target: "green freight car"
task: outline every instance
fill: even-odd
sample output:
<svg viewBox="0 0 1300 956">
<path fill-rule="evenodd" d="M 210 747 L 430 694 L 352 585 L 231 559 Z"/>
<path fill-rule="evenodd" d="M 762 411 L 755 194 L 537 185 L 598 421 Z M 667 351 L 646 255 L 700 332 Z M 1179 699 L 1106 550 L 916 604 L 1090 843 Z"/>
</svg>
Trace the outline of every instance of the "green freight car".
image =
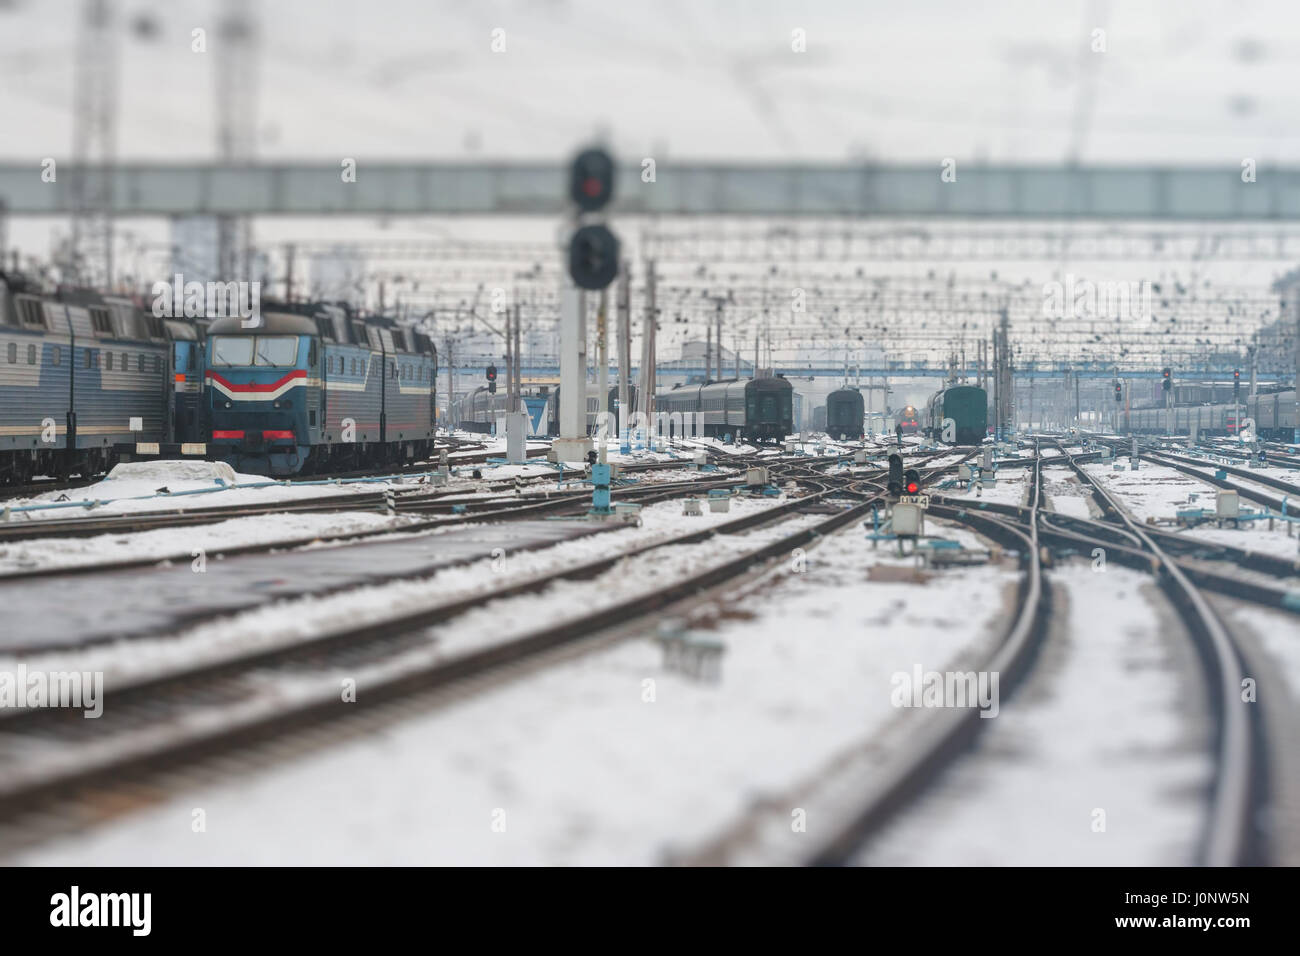
<svg viewBox="0 0 1300 956">
<path fill-rule="evenodd" d="M 926 434 L 934 439 L 960 445 L 973 445 L 981 443 L 987 435 L 988 417 L 988 400 L 986 389 L 972 386 L 953 386 L 939 392 L 930 399 L 927 408 Z M 951 435 L 945 434 L 944 421 L 951 418 L 954 427 Z"/>
<path fill-rule="evenodd" d="M 848 440 L 862 440 L 864 433 L 864 399 L 860 391 L 854 388 L 842 388 L 828 394 L 825 408 L 826 422 L 824 431 L 833 439 Z"/>
</svg>

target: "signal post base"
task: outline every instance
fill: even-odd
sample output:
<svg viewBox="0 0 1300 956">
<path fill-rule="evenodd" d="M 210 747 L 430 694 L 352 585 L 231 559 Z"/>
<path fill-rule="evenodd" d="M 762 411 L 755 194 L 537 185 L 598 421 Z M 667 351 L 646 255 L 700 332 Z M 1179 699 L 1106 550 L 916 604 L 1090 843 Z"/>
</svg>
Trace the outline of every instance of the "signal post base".
<svg viewBox="0 0 1300 956">
<path fill-rule="evenodd" d="M 588 453 L 593 449 L 592 440 L 588 437 L 580 438 L 558 438 L 553 441 L 551 448 L 551 454 L 555 462 L 573 462 L 586 463 Z"/>
<path fill-rule="evenodd" d="M 509 464 L 523 464 L 527 461 L 526 448 L 526 438 L 529 419 L 527 412 L 515 412 L 505 414 L 505 427 L 507 451 L 506 457 Z"/>
</svg>

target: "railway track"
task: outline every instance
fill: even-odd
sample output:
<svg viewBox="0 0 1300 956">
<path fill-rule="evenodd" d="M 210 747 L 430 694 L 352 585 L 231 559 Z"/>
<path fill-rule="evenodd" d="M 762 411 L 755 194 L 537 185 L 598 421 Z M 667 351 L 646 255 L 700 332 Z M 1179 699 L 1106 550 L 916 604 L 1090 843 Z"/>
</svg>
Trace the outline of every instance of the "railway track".
<svg viewBox="0 0 1300 956">
<path fill-rule="evenodd" d="M 389 498 L 386 491 L 318 496 L 306 499 L 284 499 L 248 505 L 223 505 L 68 518 L 48 518 L 0 523 L 0 544 L 43 538 L 74 538 L 108 534 L 122 534 L 198 525 L 271 513 L 303 513 L 324 514 L 357 511 L 386 510 Z M 487 492 L 512 490 L 517 487 L 538 487 L 556 482 L 558 473 L 520 478 L 518 486 L 513 479 L 490 481 L 475 489 L 449 488 L 431 491 L 425 486 L 399 486 L 391 489 L 397 514 L 447 512 L 485 510 L 481 500 L 471 496 Z M 625 466 L 626 474 L 686 467 L 685 462 L 647 462 Z M 574 480 L 583 474 L 577 470 L 566 470 L 563 477 Z M 501 510 L 510 510 L 503 504 Z"/>
<path fill-rule="evenodd" d="M 19 619 L 0 642 L 0 650 L 14 654 L 160 636 L 182 626 L 189 629 L 278 600 L 328 596 L 376 584 L 417 580 L 445 569 L 482 558 L 495 546 L 504 554 L 518 550 L 520 538 L 537 537 L 537 519 L 586 514 L 590 506 L 589 494 L 577 492 L 531 502 L 507 498 L 503 510 L 412 522 L 399 526 L 341 533 L 332 540 L 342 548 L 318 549 L 328 535 L 290 542 L 278 540 L 229 548 L 211 547 L 204 560 L 220 560 L 199 578 L 192 574 L 192 552 L 167 557 L 158 555 L 66 568 L 36 568 L 0 576 L 0 599 L 9 604 Z M 618 499 L 646 505 L 743 485 L 744 478 L 724 477 L 623 487 L 614 492 Z M 814 490 L 822 489 L 826 480 L 818 468 L 795 462 L 772 466 L 779 479 Z M 58 597 L 74 587 L 104 612 L 88 618 L 80 604 L 62 605 Z M 149 597 L 158 592 L 172 596 L 166 612 L 154 607 Z M 274 553 L 299 545 L 314 546 L 291 560 Z M 38 622 L 27 613 L 48 605 L 53 609 Z M 551 524 L 552 531 L 585 526 Z M 549 530 L 539 548 L 556 536 Z M 625 523 L 614 518 L 611 528 Z M 508 530 L 530 527 L 527 533 Z M 366 545 L 362 551 L 347 546 Z"/>
<path fill-rule="evenodd" d="M 1139 525 L 1089 477 L 1074 456 L 1040 459 L 1035 468 L 1028 507 L 932 497 L 931 514 L 967 525 L 1021 553 L 1024 570 L 1016 615 L 983 669 L 1000 672 L 1010 693 L 1025 682 L 1048 627 L 1048 542 L 1064 553 L 1088 553 L 1093 545 L 1104 545 L 1110 558 L 1152 574 L 1186 626 L 1212 695 L 1214 783 L 1197 852 L 1198 862 L 1208 865 L 1250 865 L 1267 861 L 1267 841 L 1257 828 L 1264 815 L 1267 787 L 1262 713 L 1240 702 L 1240 679 L 1248 670 L 1240 644 L 1224 626 L 1199 588 L 1212 587 L 1238 597 L 1284 607 L 1283 596 L 1292 595 L 1290 610 L 1300 612 L 1295 592 L 1213 572 L 1191 562 L 1215 552 L 1231 561 L 1242 555 Z M 839 759 L 807 784 L 841 808 L 831 834 L 806 856 L 790 858 L 790 843 L 763 826 L 771 806 L 806 805 L 808 794 L 764 803 L 693 854 L 674 862 L 711 865 L 737 861 L 842 865 L 853 861 L 894 816 L 934 783 L 970 746 L 981 728 L 975 709 L 935 711 L 927 726 L 881 766 L 868 741 L 854 758 Z M 1068 463 L 1094 491 L 1108 522 L 1057 515 L 1042 509 L 1042 463 Z M 1250 569 L 1284 579 L 1295 574 L 1293 563 L 1250 552 Z M 1179 562 L 1169 555 L 1175 549 L 1187 555 Z"/>
<path fill-rule="evenodd" d="M 622 626 L 730 583 L 758 568 L 787 557 L 790 551 L 866 516 L 873 500 L 848 487 L 850 480 L 806 475 L 803 480 L 818 487 L 806 496 L 712 527 L 512 583 L 491 593 L 496 600 L 539 592 L 560 581 L 589 578 L 666 548 L 769 527 L 763 541 L 663 586 L 646 589 L 557 623 L 546 623 L 478 649 L 447 657 L 429 646 L 423 632 L 482 605 L 484 594 L 462 597 L 419 611 L 349 627 L 196 667 L 182 667 L 122 686 L 106 688 L 103 718 L 85 722 L 78 713 L 50 710 L 11 712 L 0 718 L 0 854 L 27 844 L 52 821 L 74 821 L 93 808 L 102 804 L 106 790 L 133 790 L 181 766 L 341 720 L 397 700 L 509 669 L 531 658 L 589 641 L 611 627 Z M 309 671 L 320 678 L 314 692 L 274 693 L 276 675 L 288 672 L 299 682 Z M 372 667 L 359 679 L 355 703 L 342 703 L 335 674 Z M 800 511 L 848 499 L 829 516 L 799 515 Z M 68 812 L 50 812 L 58 800 Z"/>
<path fill-rule="evenodd" d="M 1145 533 L 1161 544 L 1167 553 L 1174 555 L 1179 567 L 1200 587 L 1230 596 L 1240 597 L 1257 604 L 1300 614 L 1300 590 L 1288 583 L 1300 573 L 1300 561 L 1265 553 L 1241 549 L 1228 545 L 1144 526 Z M 1152 571 L 1152 560 L 1142 549 L 1141 541 L 1116 524 L 1057 513 L 1039 511 L 1040 537 L 1054 546 L 1054 554 L 1089 556 L 1091 548 L 1102 544 L 1112 556 L 1118 555 L 1127 559 L 1124 563 L 1144 571 Z M 1007 504 L 981 503 L 967 507 L 1006 515 L 1022 522 L 1026 520 L 1026 509 Z M 1226 565 L 1255 572 L 1255 577 L 1225 571 L 1215 565 Z"/>
<path fill-rule="evenodd" d="M 1211 468 L 1221 469 L 1227 474 L 1258 485 L 1263 485 L 1284 492 L 1288 497 L 1300 498 L 1300 486 L 1275 477 L 1223 464 L 1207 462 L 1163 451 L 1144 450 L 1140 453 L 1145 457 L 1182 473 L 1226 489 L 1236 490 L 1240 496 L 1280 512 L 1283 506 L 1283 499 L 1265 493 L 1257 487 L 1215 477 L 1213 473 L 1208 474 L 1202 469 Z"/>
<path fill-rule="evenodd" d="M 936 779 L 952 761 L 967 751 L 983 728 L 977 710 L 970 707 L 931 711 L 925 726 L 909 737 L 909 747 L 896 752 L 883 768 L 873 765 L 868 769 L 854 761 L 825 769 L 830 786 L 845 793 L 843 814 L 829 825 L 829 833 L 806 856 L 781 861 L 817 865 L 843 865 L 849 863 L 869 840 Z M 1043 574 L 1034 521 L 1023 527 L 996 515 L 930 505 L 934 515 L 952 519 L 973 528 L 1018 553 L 1022 572 L 1017 598 L 1017 613 L 981 669 L 1000 673 L 1009 697 L 1029 674 L 1045 632 L 1050 611 L 1049 593 Z M 761 832 L 754 819 L 746 819 L 721 839 L 683 863 L 714 863 L 727 858 L 743 835 Z M 1032 513 L 1038 511 L 1041 481 L 1037 457 L 1032 464 L 1030 497 Z"/>
<path fill-rule="evenodd" d="M 20 521 L 0 522 L 0 545 L 38 539 L 90 537 L 107 534 L 127 534 L 171 528 L 180 528 L 272 513 L 336 514 L 341 512 L 387 510 L 388 496 L 383 490 L 241 505 L 215 506 L 69 518 L 49 518 Z M 494 499 L 473 497 L 485 492 L 544 487 L 558 480 L 559 472 L 521 478 L 517 486 L 514 479 L 489 481 L 475 489 L 451 488 L 429 491 L 425 485 L 392 489 L 395 514 L 422 515 L 441 514 L 458 516 L 456 520 L 493 517 L 503 518 L 570 513 L 586 509 L 560 500 L 566 493 L 548 490 L 535 493 Z M 744 467 L 749 464 L 773 466 L 812 462 L 823 468 L 849 459 L 850 454 L 820 458 L 735 456 L 724 461 L 724 466 Z M 657 461 L 628 464 L 622 470 L 627 474 L 691 467 L 687 461 Z M 613 497 L 634 500 L 646 492 L 629 492 L 616 485 Z M 583 473 L 567 469 L 562 477 L 576 480 Z M 268 547 L 293 547 L 302 542 L 290 541 Z M 574 502 L 587 492 L 571 492 Z M 358 538 L 382 532 L 360 532 Z M 345 534 L 328 540 L 350 540 Z M 140 566 L 162 558 L 139 561 Z"/>
<path fill-rule="evenodd" d="M 1265 735 L 1261 711 L 1241 701 L 1242 678 L 1264 672 L 1246 667 L 1246 653 L 1186 571 L 1121 504 L 1070 457 L 1067 462 L 1090 491 L 1105 515 L 1139 543 L 1159 584 L 1183 620 L 1198 651 L 1207 685 L 1212 695 L 1211 708 L 1215 721 L 1215 779 L 1197 863 L 1213 866 L 1258 865 L 1267 860 L 1266 842 L 1258 828 L 1267 798 Z"/>
<path fill-rule="evenodd" d="M 82 721 L 80 714 L 52 710 L 10 711 L 0 717 L 0 854 L 13 851 L 61 827 L 74 826 L 108 802 L 181 775 L 196 763 L 286 739 L 313 739 L 312 731 L 364 715 L 431 693 L 510 678 L 528 660 L 545 660 L 550 653 L 569 653 L 602 633 L 645 633 L 636 623 L 659 610 L 674 609 L 787 556 L 789 552 L 866 516 L 879 491 L 868 475 L 821 472 L 837 460 L 828 458 L 775 464 L 781 480 L 800 483 L 808 494 L 722 524 L 508 584 L 491 592 L 493 601 L 536 593 L 562 581 L 587 579 L 666 548 L 773 526 L 757 546 L 730 555 L 686 579 L 633 595 L 559 623 L 549 623 L 486 647 L 449 657 L 430 650 L 425 631 L 482 606 L 485 594 L 464 595 L 422 610 L 327 631 L 200 664 L 191 662 L 106 687 L 104 718 Z M 332 674 L 366 665 L 377 671 L 359 682 L 357 703 L 342 704 Z M 313 674 L 323 675 L 319 694 L 276 694 L 279 676 Z M 946 473 L 957 467 L 952 463 L 933 472 Z"/>
<path fill-rule="evenodd" d="M 452 464 L 472 464 L 486 462 L 491 455 L 488 451 L 475 452 L 486 447 L 482 444 L 455 439 L 441 439 L 435 450 L 435 458 L 396 466 L 387 466 L 343 472 L 330 472 L 295 476 L 285 479 L 288 483 L 381 476 L 386 475 L 425 472 L 436 466 L 436 453 L 443 451 L 456 456 Z M 21 484 L 6 485 L 0 481 L 0 500 L 28 498 L 47 493 L 86 487 L 101 481 L 106 473 L 72 478 L 48 478 Z M 529 457 L 545 456 L 547 448 L 537 448 L 526 451 Z"/>
</svg>

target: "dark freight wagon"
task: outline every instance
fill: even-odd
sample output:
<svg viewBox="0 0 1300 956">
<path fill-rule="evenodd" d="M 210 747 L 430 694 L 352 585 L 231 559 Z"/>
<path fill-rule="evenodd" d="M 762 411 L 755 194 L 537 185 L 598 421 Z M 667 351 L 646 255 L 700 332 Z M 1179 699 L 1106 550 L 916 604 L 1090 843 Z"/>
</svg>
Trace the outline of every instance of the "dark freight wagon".
<svg viewBox="0 0 1300 956">
<path fill-rule="evenodd" d="M 931 438 L 957 445 L 972 445 L 981 443 L 987 436 L 988 416 L 988 400 L 986 390 L 975 386 L 954 386 L 941 391 L 933 396 L 927 406 L 926 434 Z M 954 427 L 952 435 L 945 434 L 944 421 L 951 418 Z"/>
<path fill-rule="evenodd" d="M 864 400 L 861 392 L 853 388 L 843 388 L 832 392 L 827 396 L 825 432 L 833 439 L 860 440 L 864 434 Z"/>
</svg>

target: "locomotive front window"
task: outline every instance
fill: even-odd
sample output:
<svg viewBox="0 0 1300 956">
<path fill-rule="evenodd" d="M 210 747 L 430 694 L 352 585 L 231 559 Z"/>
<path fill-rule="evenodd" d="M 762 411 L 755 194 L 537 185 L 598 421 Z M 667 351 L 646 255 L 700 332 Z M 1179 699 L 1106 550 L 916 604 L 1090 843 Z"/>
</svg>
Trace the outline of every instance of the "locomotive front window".
<svg viewBox="0 0 1300 956">
<path fill-rule="evenodd" d="M 259 366 L 288 367 L 296 365 L 298 340 L 292 336 L 257 336 L 255 364 Z"/>
<path fill-rule="evenodd" d="M 212 365 L 217 366 L 248 366 L 252 364 L 254 339 L 250 336 L 215 336 L 211 338 L 212 346 Z"/>
</svg>

